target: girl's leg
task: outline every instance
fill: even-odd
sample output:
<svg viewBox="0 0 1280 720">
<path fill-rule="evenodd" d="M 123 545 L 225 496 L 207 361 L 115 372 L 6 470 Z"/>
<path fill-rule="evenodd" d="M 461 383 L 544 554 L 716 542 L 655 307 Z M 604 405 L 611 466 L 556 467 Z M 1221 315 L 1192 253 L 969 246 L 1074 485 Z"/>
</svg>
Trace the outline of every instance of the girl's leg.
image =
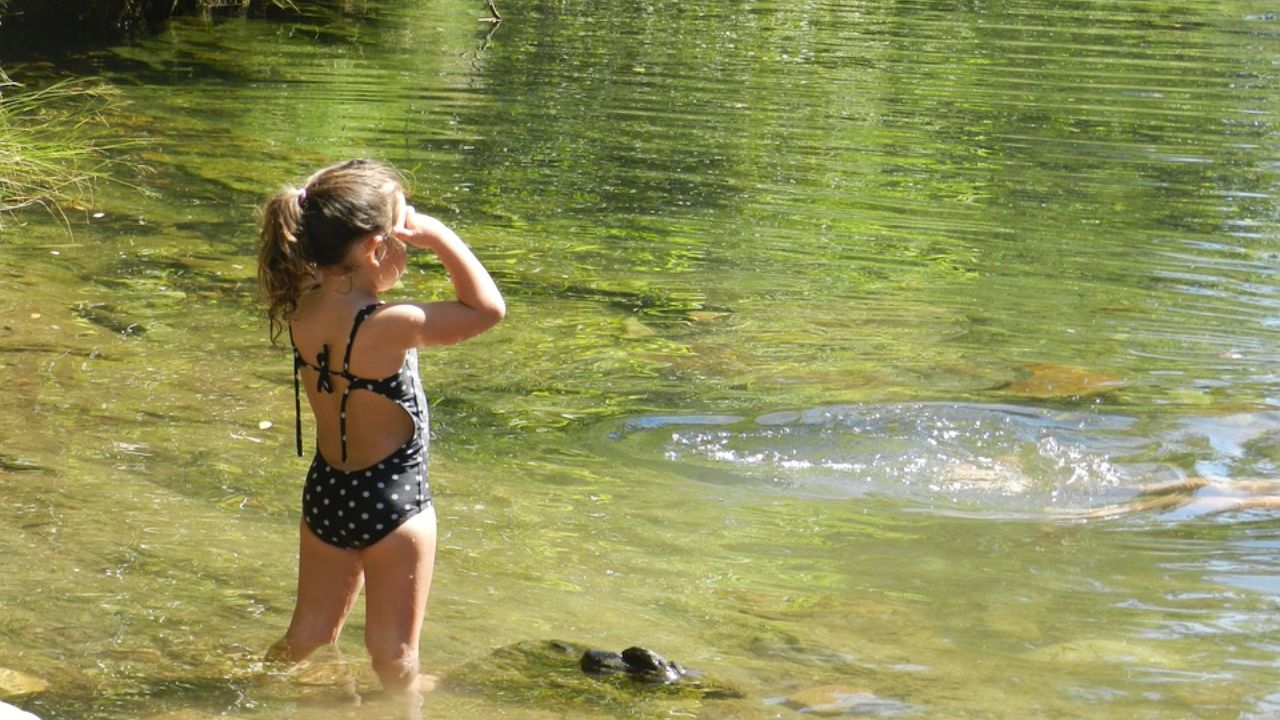
<svg viewBox="0 0 1280 720">
<path fill-rule="evenodd" d="M 366 623 L 365 640 L 375 671 L 386 689 L 392 691 L 418 691 L 419 665 L 418 655 L 419 637 L 432 577 L 436 545 L 436 517 L 433 507 L 428 507 L 385 538 L 361 552 L 366 584 Z"/>
<path fill-rule="evenodd" d="M 297 599 L 291 623 L 284 639 L 277 643 L 268 654 L 269 658 L 297 662 L 305 659 L 318 648 L 336 641 L 344 624 L 347 615 L 354 604 L 362 584 L 362 567 L 359 554 L 355 551 L 335 547 L 319 539 L 302 522 L 300 530 L 299 568 Z"/>
</svg>

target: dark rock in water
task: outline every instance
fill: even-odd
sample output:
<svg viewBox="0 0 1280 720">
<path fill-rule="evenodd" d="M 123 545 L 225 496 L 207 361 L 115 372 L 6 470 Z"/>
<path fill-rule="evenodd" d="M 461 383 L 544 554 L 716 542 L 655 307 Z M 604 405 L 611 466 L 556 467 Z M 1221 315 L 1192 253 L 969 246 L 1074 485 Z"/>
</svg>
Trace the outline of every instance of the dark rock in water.
<svg viewBox="0 0 1280 720">
<path fill-rule="evenodd" d="M 629 717 L 667 717 L 670 710 L 695 711 L 705 701 L 741 698 L 745 695 L 735 687 L 714 677 L 688 671 L 650 652 L 631 648 L 621 654 L 557 640 L 525 641 L 498 649 L 488 655 L 459 666 L 443 675 L 441 688 L 449 691 L 477 694 L 496 700 L 556 707 L 577 706 L 625 709 Z M 675 681 L 666 678 L 679 674 Z"/>
<path fill-rule="evenodd" d="M 146 332 L 145 327 L 140 323 L 125 315 L 109 304 L 81 302 L 72 309 L 74 314 L 91 323 L 115 333 L 125 336 L 137 336 Z"/>
<path fill-rule="evenodd" d="M 587 649 L 579 660 L 579 665 L 583 672 L 592 675 L 606 675 L 620 673 L 626 673 L 635 680 L 643 682 L 666 684 L 678 682 L 690 674 L 679 664 L 667 660 L 653 651 L 640 647 L 630 647 L 619 653 L 598 649 Z"/>
<path fill-rule="evenodd" d="M 628 671 L 639 679 L 667 684 L 676 682 L 688 675 L 682 666 L 667 660 L 654 652 L 640 647 L 630 647 L 621 652 L 621 658 L 624 662 Z"/>
<path fill-rule="evenodd" d="M 24 459 L 0 453 L 0 471 L 42 471 L 47 469 L 38 464 Z"/>
<path fill-rule="evenodd" d="M 621 655 L 615 652 L 596 649 L 587 649 L 580 658 L 579 665 L 583 672 L 590 674 L 609 674 L 628 671 L 628 666 Z"/>
</svg>

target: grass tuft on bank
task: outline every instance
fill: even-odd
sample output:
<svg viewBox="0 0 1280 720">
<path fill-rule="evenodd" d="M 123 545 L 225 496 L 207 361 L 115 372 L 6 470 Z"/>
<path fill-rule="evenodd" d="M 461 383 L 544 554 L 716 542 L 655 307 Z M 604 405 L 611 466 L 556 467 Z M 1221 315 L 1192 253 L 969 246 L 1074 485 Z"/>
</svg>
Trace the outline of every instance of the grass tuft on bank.
<svg viewBox="0 0 1280 720">
<path fill-rule="evenodd" d="M 0 69 L 0 219 L 26 207 L 40 206 L 64 218 L 67 208 L 88 207 L 96 183 L 110 176 L 112 168 L 119 164 L 115 154 L 136 144 L 112 134 L 104 118 L 106 111 L 119 100 L 117 92 L 104 82 L 88 79 L 65 80 L 39 89 L 28 89 L 12 81 Z"/>
</svg>

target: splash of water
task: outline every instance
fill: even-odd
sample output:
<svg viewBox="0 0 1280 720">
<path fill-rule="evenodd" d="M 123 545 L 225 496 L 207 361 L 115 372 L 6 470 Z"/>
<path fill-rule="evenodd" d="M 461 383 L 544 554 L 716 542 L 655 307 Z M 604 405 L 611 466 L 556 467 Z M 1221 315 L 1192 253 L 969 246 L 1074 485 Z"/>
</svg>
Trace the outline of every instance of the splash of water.
<svg viewBox="0 0 1280 720">
<path fill-rule="evenodd" d="M 613 443 L 637 455 L 663 459 L 666 469 L 698 480 L 821 499 L 890 496 L 942 512 L 1022 512 L 1052 507 L 1080 507 L 1133 482 L 1134 471 L 1123 463 L 1152 444 L 1125 432 L 1136 423 L 1129 417 L 1000 405 L 953 403 L 907 403 L 830 406 L 768 414 L 752 419 L 729 416 L 652 416 L 628 420 L 610 434 Z"/>
</svg>

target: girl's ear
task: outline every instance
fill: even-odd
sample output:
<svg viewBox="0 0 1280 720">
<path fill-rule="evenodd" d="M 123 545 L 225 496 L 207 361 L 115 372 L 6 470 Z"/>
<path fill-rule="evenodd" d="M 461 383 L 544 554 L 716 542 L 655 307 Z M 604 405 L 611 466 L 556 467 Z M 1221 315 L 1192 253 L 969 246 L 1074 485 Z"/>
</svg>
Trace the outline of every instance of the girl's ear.
<svg viewBox="0 0 1280 720">
<path fill-rule="evenodd" d="M 385 253 L 384 243 L 386 242 L 381 234 L 371 234 L 360 242 L 358 246 L 360 254 L 362 260 L 370 262 L 375 265 L 380 263 Z"/>
</svg>

